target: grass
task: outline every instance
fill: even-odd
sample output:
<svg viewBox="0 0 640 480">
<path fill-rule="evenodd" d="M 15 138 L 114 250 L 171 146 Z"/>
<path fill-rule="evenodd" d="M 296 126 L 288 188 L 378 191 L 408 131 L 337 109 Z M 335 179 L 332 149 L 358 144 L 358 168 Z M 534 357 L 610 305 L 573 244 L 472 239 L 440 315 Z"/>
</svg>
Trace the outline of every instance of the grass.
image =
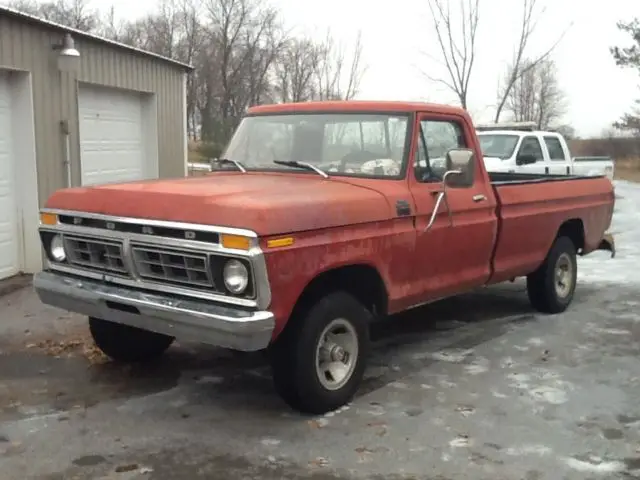
<svg viewBox="0 0 640 480">
<path fill-rule="evenodd" d="M 620 180 L 625 180 L 635 182 L 640 182 L 640 158 L 630 158 L 626 159 L 623 159 L 616 161 L 615 166 L 614 178 Z"/>
<path fill-rule="evenodd" d="M 188 152 L 188 161 L 192 163 L 206 163 L 206 160 L 201 154 L 197 148 L 191 148 L 191 145 L 189 145 Z"/>
<path fill-rule="evenodd" d="M 200 152 L 199 147 L 199 143 L 190 140 L 188 144 L 188 163 L 199 163 L 206 164 L 208 163 L 206 159 Z M 196 170 L 189 169 L 188 176 L 201 176 L 206 174 L 206 171 Z"/>
</svg>

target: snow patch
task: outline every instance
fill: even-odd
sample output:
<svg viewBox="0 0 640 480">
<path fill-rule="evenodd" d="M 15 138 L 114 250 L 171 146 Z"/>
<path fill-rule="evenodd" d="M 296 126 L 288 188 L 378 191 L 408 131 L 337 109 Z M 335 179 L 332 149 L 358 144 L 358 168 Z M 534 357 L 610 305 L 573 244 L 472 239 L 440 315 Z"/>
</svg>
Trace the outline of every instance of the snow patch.
<svg viewBox="0 0 640 480">
<path fill-rule="evenodd" d="M 432 354 L 432 358 L 436 360 L 449 362 L 454 363 L 460 363 L 464 361 L 469 355 L 473 353 L 472 349 L 463 350 L 457 349 L 453 349 L 449 350 L 443 350 Z"/>
<path fill-rule="evenodd" d="M 471 440 L 465 435 L 459 435 L 454 439 L 449 442 L 450 447 L 455 448 L 460 448 L 469 447 L 471 444 Z"/>
<path fill-rule="evenodd" d="M 511 381 L 510 387 L 526 391 L 531 398 L 537 402 L 559 405 L 566 403 L 569 399 L 568 392 L 573 389 L 573 385 L 568 382 L 562 380 L 560 376 L 557 372 L 549 371 L 539 371 L 532 375 L 517 373 L 512 373 L 507 376 Z"/>
<path fill-rule="evenodd" d="M 505 454 L 512 456 L 518 456 L 533 455 L 544 456 L 548 455 L 552 453 L 552 449 L 546 446 L 542 445 L 523 445 L 516 447 L 510 447 L 505 450 Z"/>
<path fill-rule="evenodd" d="M 581 460 L 574 458 L 570 458 L 566 459 L 566 462 L 569 467 L 580 472 L 601 473 L 615 473 L 624 471 L 626 467 L 621 461 L 601 461 L 595 457 L 590 459 L 591 461 Z"/>
<path fill-rule="evenodd" d="M 489 360 L 480 356 L 479 358 L 475 359 L 472 363 L 464 367 L 465 372 L 470 375 L 476 375 L 487 372 L 489 369 Z"/>
<path fill-rule="evenodd" d="M 261 444 L 264 446 L 276 446 L 280 445 L 281 441 L 281 440 L 273 438 L 264 438 L 261 440 Z"/>
</svg>

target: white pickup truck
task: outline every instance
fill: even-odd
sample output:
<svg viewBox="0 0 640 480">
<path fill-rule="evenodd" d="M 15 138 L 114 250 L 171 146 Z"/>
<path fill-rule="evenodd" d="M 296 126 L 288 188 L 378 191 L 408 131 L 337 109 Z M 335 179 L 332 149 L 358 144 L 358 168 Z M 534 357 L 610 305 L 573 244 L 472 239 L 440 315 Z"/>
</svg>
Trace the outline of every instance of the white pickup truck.
<svg viewBox="0 0 640 480">
<path fill-rule="evenodd" d="M 564 138 L 561 134 L 554 132 L 537 130 L 535 122 L 515 122 L 506 124 L 476 125 L 476 130 L 478 135 L 486 169 L 490 172 L 536 173 L 577 175 L 604 175 L 612 180 L 614 173 L 614 163 L 610 157 L 571 157 L 570 151 Z"/>
</svg>

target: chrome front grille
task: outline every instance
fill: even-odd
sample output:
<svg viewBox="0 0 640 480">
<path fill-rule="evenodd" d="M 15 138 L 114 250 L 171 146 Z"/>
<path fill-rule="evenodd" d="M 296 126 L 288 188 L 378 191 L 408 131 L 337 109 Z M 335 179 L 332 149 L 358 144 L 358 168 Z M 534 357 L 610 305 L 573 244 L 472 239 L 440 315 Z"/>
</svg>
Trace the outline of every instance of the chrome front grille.
<svg viewBox="0 0 640 480">
<path fill-rule="evenodd" d="M 195 225 L 186 223 L 114 217 L 95 214 L 82 214 L 49 210 L 43 212 L 58 217 L 56 224 L 46 224 L 43 216 L 39 229 L 40 239 L 47 256 L 47 269 L 78 277 L 90 278 L 111 284 L 146 292 L 161 292 L 167 295 L 174 295 L 261 309 L 267 308 L 271 299 L 266 263 L 262 252 L 257 248 L 256 235 L 245 230 L 222 227 Z M 224 267 L 232 257 L 244 263 L 248 270 L 248 286 L 244 292 L 235 294 L 226 287 Z M 227 232 L 250 238 L 251 249 L 245 252 L 225 247 L 221 232 Z"/>
<path fill-rule="evenodd" d="M 132 243 L 131 251 L 138 276 L 144 280 L 198 288 L 205 288 L 216 289 L 211 273 L 208 256 L 206 254 L 162 247 Z"/>
<path fill-rule="evenodd" d="M 68 256 L 69 262 L 73 265 L 89 269 L 119 274 L 127 274 L 127 270 L 124 263 L 123 248 L 122 242 L 109 240 L 65 235 L 64 238 L 65 250 Z"/>
</svg>

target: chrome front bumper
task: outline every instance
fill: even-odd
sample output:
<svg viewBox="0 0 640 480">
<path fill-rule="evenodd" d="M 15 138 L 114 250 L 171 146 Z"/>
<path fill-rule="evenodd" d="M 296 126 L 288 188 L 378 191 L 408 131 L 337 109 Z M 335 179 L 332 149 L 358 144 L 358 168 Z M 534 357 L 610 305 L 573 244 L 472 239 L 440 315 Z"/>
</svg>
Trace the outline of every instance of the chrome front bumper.
<svg viewBox="0 0 640 480">
<path fill-rule="evenodd" d="M 40 299 L 43 303 L 81 314 L 172 336 L 179 340 L 193 341 L 243 351 L 254 351 L 263 349 L 269 345 L 275 324 L 274 315 L 268 311 L 247 311 L 219 305 L 204 301 L 182 299 L 160 294 L 142 292 L 137 290 L 104 284 L 98 281 L 73 277 L 44 270 L 34 275 L 33 284 Z"/>
</svg>

